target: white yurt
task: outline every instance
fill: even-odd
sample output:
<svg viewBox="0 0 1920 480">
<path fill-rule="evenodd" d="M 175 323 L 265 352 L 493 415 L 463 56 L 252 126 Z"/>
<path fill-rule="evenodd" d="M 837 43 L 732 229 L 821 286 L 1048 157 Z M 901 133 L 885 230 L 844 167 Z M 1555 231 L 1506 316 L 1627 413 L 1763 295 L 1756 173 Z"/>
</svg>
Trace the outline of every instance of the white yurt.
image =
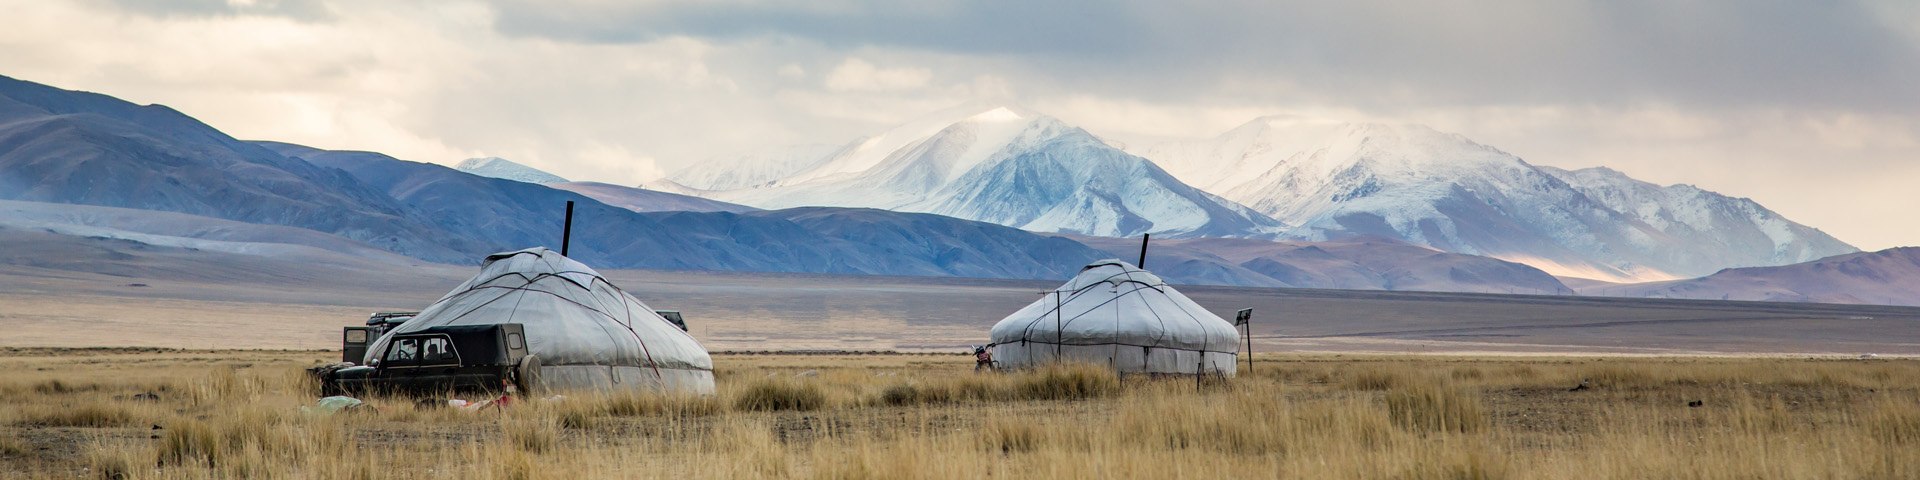
<svg viewBox="0 0 1920 480">
<path fill-rule="evenodd" d="M 1123 261 L 1111 259 L 1087 264 L 1075 278 L 1001 321 L 991 329 L 991 352 L 996 363 L 1003 368 L 1020 368 L 1058 361 L 1109 364 L 1121 373 L 1202 374 L 1234 375 L 1240 336 L 1234 325 L 1204 309 L 1154 275 Z"/>
<path fill-rule="evenodd" d="M 537 247 L 487 256 L 479 273 L 370 346 L 368 363 L 394 335 L 446 325 L 523 324 L 529 353 L 539 357 L 542 389 L 645 389 L 707 394 L 715 389 L 709 352 L 687 333 L 656 314 L 654 310 L 612 284 L 590 268 L 549 249 Z"/>
</svg>

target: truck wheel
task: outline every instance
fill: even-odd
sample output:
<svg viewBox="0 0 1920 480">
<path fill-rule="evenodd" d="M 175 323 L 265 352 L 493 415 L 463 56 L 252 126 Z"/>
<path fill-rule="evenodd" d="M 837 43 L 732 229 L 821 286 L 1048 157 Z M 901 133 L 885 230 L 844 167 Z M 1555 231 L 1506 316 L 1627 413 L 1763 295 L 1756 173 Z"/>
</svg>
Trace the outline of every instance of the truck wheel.
<svg viewBox="0 0 1920 480">
<path fill-rule="evenodd" d="M 518 381 L 518 386 L 523 395 L 531 397 L 539 393 L 541 386 L 540 378 L 541 362 L 537 355 L 526 355 L 515 368 Z"/>
</svg>

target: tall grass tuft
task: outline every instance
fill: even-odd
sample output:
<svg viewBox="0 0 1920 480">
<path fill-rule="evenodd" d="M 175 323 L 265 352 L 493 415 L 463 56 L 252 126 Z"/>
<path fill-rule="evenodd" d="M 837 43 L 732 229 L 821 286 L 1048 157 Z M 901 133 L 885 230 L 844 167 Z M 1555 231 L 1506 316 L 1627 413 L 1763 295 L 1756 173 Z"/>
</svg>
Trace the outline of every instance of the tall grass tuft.
<svg viewBox="0 0 1920 480">
<path fill-rule="evenodd" d="M 1618 389 L 1647 387 L 1656 385 L 1660 382 L 1653 369 L 1643 366 L 1614 365 L 1609 364 L 1590 367 L 1581 371 L 1581 380 L 1590 380 L 1594 387 Z"/>
<path fill-rule="evenodd" d="M 1372 391 L 1383 391 L 1392 389 L 1408 383 L 1404 375 L 1397 372 L 1376 367 L 1358 371 L 1347 377 L 1344 386 L 1349 390 Z"/>
<path fill-rule="evenodd" d="M 710 416 L 724 412 L 725 407 L 718 399 L 712 396 L 661 393 L 657 392 L 621 392 L 593 400 L 600 405 L 605 414 L 613 416 L 657 416 L 690 417 Z"/>
<path fill-rule="evenodd" d="M 822 408 L 827 403 L 827 396 L 823 388 L 816 383 L 780 378 L 770 378 L 757 381 L 743 389 L 735 399 L 735 409 L 747 411 L 810 411 Z"/>
<path fill-rule="evenodd" d="M 63 394 L 87 391 L 97 390 L 97 385 L 81 385 L 71 384 L 59 379 L 50 379 L 38 383 L 33 386 L 34 391 L 41 394 Z"/>
<path fill-rule="evenodd" d="M 559 442 L 558 425 L 554 419 L 538 416 L 528 418 L 518 418 L 505 421 L 502 425 L 506 441 L 512 446 L 520 451 L 537 454 L 546 453 L 555 449 Z"/>
<path fill-rule="evenodd" d="M 701 449 L 725 459 L 723 466 L 731 476 L 742 478 L 772 478 L 791 477 L 792 461 L 789 457 L 791 452 L 774 436 L 771 425 L 736 418 L 725 421 L 715 426 L 712 432 L 700 440 Z"/>
<path fill-rule="evenodd" d="M 158 459 L 164 465 L 176 465 L 217 466 L 224 451 L 221 432 L 205 422 L 197 420 L 186 420 L 172 424 L 165 432 L 161 441 L 158 445 Z"/>
<path fill-rule="evenodd" d="M 23 425 L 55 427 L 73 427 L 94 428 L 121 427 L 130 425 L 134 422 L 135 414 L 128 408 L 112 404 L 95 402 L 47 408 L 41 408 L 26 412 L 16 423 Z"/>
<path fill-rule="evenodd" d="M 965 375 L 934 380 L 889 385 L 881 391 L 879 398 L 881 404 L 896 406 L 927 404 L 944 404 L 1004 400 L 1013 398 L 1012 387 L 1006 376 L 988 375 Z"/>
<path fill-rule="evenodd" d="M 1913 448 L 1920 445 L 1920 405 L 1912 401 L 1898 401 L 1890 399 L 1884 399 L 1876 403 L 1872 413 L 1867 418 L 1870 429 L 1879 440 L 1889 445 L 1901 446 L 1905 448 Z"/>
<path fill-rule="evenodd" d="M 1463 445 L 1456 448 L 1438 452 L 1421 459 L 1397 477 L 1410 480 L 1497 480 L 1511 477 L 1510 468 L 1503 457 L 1486 452 L 1484 446 L 1476 445 Z"/>
<path fill-rule="evenodd" d="M 1473 433 L 1482 430 L 1488 422 L 1483 405 L 1478 397 L 1459 388 L 1432 382 L 1410 384 L 1406 387 L 1389 392 L 1386 397 L 1389 417 L 1399 426 L 1413 432 L 1438 432 Z"/>
<path fill-rule="evenodd" d="M 1109 367 L 1087 364 L 1057 364 L 1043 367 L 1033 372 L 1019 375 L 1017 391 L 1021 398 L 1032 400 L 1058 400 L 1083 399 L 1107 396 L 1119 391 L 1120 383 L 1116 373 Z"/>
<path fill-rule="evenodd" d="M 1043 431 L 1032 422 L 1010 419 L 999 419 L 982 426 L 978 431 L 978 440 L 981 447 L 986 450 L 1003 454 L 1024 453 L 1034 451 L 1041 442 Z"/>
<path fill-rule="evenodd" d="M 105 480 L 122 480 L 141 477 L 140 473 L 152 467 L 151 458 L 141 455 L 139 449 L 126 445 L 102 445 L 92 445 L 85 453 L 85 461 L 93 478 Z"/>
</svg>

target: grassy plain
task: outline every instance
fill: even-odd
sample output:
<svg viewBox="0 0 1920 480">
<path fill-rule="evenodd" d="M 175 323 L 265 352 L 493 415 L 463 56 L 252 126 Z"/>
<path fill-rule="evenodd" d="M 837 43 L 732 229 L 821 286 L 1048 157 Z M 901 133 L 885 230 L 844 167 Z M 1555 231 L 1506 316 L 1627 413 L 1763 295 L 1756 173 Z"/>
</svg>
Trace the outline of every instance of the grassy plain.
<svg viewBox="0 0 1920 480">
<path fill-rule="evenodd" d="M 331 355 L 312 351 L 190 351 L 141 349 L 0 349 L 0 476 L 67 478 L 894 478 L 1920 478 L 1920 361 L 1901 359 L 1364 356 L 1303 354 L 1261 355 L 1252 373 L 1227 381 L 1123 378 L 1087 366 L 1010 374 L 973 374 L 969 358 L 949 355 L 717 355 L 720 394 L 710 397 L 581 394 L 479 412 L 417 407 L 407 398 L 370 398 L 376 410 L 328 415 L 304 410 L 315 400 L 300 370 Z"/>
</svg>

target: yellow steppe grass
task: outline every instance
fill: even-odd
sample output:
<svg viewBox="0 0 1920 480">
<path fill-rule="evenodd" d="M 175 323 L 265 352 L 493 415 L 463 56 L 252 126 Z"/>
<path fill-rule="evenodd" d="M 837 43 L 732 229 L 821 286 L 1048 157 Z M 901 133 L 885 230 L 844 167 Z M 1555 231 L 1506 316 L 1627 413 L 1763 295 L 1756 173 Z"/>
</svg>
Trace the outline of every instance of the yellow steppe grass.
<svg viewBox="0 0 1920 480">
<path fill-rule="evenodd" d="M 717 356 L 719 393 L 712 396 L 571 393 L 554 401 L 526 399 L 511 408 L 473 412 L 419 406 L 409 398 L 369 398 L 376 410 L 332 415 L 313 412 L 313 387 L 299 372 L 325 355 L 317 352 L 147 352 L 0 350 L 0 475 L 36 477 L 153 478 L 591 478 L 653 477 L 738 478 L 1438 478 L 1920 478 L 1920 362 L 1899 360 L 1398 357 L 1264 354 L 1253 373 L 1225 382 L 1177 378 L 1117 378 L 1101 367 L 1080 365 L 1005 374 L 973 374 L 969 358 L 954 356 Z"/>
</svg>

